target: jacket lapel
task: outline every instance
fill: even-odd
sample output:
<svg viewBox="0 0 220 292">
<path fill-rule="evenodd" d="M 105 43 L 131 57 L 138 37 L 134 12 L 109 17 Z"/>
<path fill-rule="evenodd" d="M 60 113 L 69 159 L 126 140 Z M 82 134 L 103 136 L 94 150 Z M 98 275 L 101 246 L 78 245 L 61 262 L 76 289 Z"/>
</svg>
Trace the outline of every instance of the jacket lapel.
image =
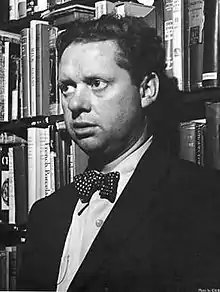
<svg viewBox="0 0 220 292">
<path fill-rule="evenodd" d="M 105 222 L 98 235 L 94 241 L 90 249 L 77 273 L 72 283 L 74 286 L 79 287 L 82 285 L 86 274 L 86 279 L 93 276 L 97 272 L 103 261 L 113 254 L 115 250 L 123 246 L 122 242 L 131 235 L 133 230 L 138 227 L 140 220 L 150 212 L 150 207 L 154 199 L 158 196 L 159 192 L 156 191 L 160 181 L 166 172 L 169 160 L 169 155 L 166 155 L 155 140 L 146 152 L 139 163 L 134 173 Z"/>
</svg>

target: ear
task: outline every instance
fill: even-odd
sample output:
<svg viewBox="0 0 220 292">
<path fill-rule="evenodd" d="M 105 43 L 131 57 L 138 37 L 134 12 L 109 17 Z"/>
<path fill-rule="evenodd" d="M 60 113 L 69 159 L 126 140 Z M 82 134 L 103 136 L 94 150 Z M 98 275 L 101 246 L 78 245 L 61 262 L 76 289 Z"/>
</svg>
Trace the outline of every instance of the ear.
<svg viewBox="0 0 220 292">
<path fill-rule="evenodd" d="M 142 108 L 144 108 L 148 107 L 151 103 L 155 101 L 158 95 L 159 89 L 159 78 L 157 74 L 153 72 L 152 73 L 146 76 L 145 77 L 141 83 L 140 87 L 139 91 L 140 89 L 141 102 Z"/>
</svg>

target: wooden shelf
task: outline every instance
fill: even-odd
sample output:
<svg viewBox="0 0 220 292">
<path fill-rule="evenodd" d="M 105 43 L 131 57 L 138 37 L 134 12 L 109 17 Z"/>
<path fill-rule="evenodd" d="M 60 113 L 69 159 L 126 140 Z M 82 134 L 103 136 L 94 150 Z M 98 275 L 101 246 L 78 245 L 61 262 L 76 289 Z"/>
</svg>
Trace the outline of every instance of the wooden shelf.
<svg viewBox="0 0 220 292">
<path fill-rule="evenodd" d="M 220 88 L 208 88 L 204 89 L 204 88 L 197 91 L 191 92 L 179 92 L 177 95 L 175 107 L 177 112 L 176 115 L 180 121 L 189 121 L 189 120 L 205 118 L 205 102 L 209 101 L 211 102 L 215 102 L 220 101 Z"/>
</svg>

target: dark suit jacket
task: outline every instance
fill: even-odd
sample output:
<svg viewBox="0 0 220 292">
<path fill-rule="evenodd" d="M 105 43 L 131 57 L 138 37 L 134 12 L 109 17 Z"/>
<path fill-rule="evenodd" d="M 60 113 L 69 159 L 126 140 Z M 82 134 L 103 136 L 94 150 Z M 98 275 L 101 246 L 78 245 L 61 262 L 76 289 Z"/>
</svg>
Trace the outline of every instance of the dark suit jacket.
<svg viewBox="0 0 220 292">
<path fill-rule="evenodd" d="M 157 291 L 203 291 L 201 289 L 220 289 L 220 177 L 218 171 L 209 171 L 194 164 L 171 157 L 168 152 L 163 151 L 159 145 L 154 141 L 139 163 L 133 175 L 100 231 L 71 285 L 68 291 L 91 291 L 95 292 L 104 291 L 146 292 Z M 25 252 L 18 282 L 19 289 L 36 290 L 55 290 L 61 256 L 73 212 L 77 201 L 74 188 L 71 184 L 63 189 L 48 197 L 37 202 L 33 207 L 29 216 L 29 229 Z"/>
</svg>

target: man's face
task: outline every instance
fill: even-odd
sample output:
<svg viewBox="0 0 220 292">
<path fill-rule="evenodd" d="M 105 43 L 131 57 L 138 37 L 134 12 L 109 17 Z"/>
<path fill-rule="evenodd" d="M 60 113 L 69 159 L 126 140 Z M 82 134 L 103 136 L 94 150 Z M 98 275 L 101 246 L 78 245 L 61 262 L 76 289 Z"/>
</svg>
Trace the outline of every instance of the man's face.
<svg viewBox="0 0 220 292">
<path fill-rule="evenodd" d="M 89 155 L 108 155 L 117 157 L 128 149 L 135 143 L 142 133 L 142 128 L 143 114 L 141 106 L 141 99 L 138 88 L 132 83 L 129 73 L 117 65 L 116 60 L 117 44 L 113 41 L 99 41 L 101 42 L 81 43 L 73 43 L 65 49 L 60 61 L 59 70 L 59 83 L 62 94 L 62 103 L 66 125 L 69 132 L 74 141 Z"/>
</svg>

